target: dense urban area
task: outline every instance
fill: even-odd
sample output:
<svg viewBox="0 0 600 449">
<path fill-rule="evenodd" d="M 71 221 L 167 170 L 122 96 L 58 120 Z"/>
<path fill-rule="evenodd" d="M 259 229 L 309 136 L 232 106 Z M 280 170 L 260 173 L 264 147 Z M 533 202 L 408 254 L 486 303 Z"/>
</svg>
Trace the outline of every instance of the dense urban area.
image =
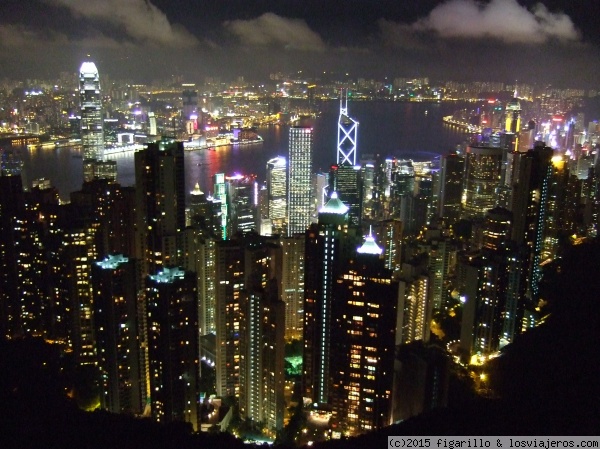
<svg viewBox="0 0 600 449">
<path fill-rule="evenodd" d="M 179 77 L 146 85 L 110 79 L 94 62 L 85 61 L 77 74 L 66 71 L 59 79 L 0 82 L 0 365 L 8 372 L 0 379 L 1 416 L 14 426 L 0 441 L 34 448 L 40 442 L 91 447 L 190 447 L 243 446 L 245 442 L 293 446 L 350 447 L 384 441 L 382 435 L 438 433 L 493 434 L 594 433 L 598 428 L 595 356 L 598 340 L 600 171 L 598 165 L 600 90 L 560 88 L 516 82 L 460 82 L 391 77 L 379 81 L 326 72 L 318 78 L 276 72 L 262 82 L 209 78 L 194 83 Z M 360 147 L 358 136 L 362 129 L 352 110 L 359 102 L 453 104 L 452 113 L 443 117 L 444 126 L 463 133 L 453 149 L 439 148 L 439 157 L 420 161 Z M 208 172 L 211 191 L 186 190 L 186 152 L 222 152 L 264 145 L 263 128 L 279 127 L 287 138 L 281 156 L 260 161 L 265 173 Z M 68 152 L 81 163 L 81 190 L 62 194 L 51 177 L 73 177 L 64 167 L 44 178 L 25 179 L 25 161 L 45 152 Z M 339 107 L 329 170 L 318 171 L 314 164 L 314 126 L 326 103 Z M 121 186 L 117 173 L 121 159 L 134 160 L 135 183 Z"/>
</svg>

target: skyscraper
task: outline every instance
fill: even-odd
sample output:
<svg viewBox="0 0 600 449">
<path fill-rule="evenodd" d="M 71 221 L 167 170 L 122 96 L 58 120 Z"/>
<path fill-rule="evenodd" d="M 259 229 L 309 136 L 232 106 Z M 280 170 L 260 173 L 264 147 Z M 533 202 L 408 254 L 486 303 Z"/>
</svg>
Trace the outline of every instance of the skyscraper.
<svg viewBox="0 0 600 449">
<path fill-rule="evenodd" d="M 303 319 L 304 315 L 303 311 L 304 293 L 304 276 L 305 234 L 299 234 L 289 237 L 283 237 L 281 241 L 282 247 L 282 268 L 281 297 L 285 303 L 285 337 L 286 341 L 297 340 L 301 340 L 303 336 Z"/>
<path fill-rule="evenodd" d="M 247 285 L 248 291 L 242 296 L 241 309 L 243 318 L 240 323 L 240 394 L 239 401 L 241 418 L 251 420 L 257 423 L 264 423 L 269 434 L 273 435 L 283 427 L 284 399 L 284 317 L 285 304 L 278 298 L 277 279 L 267 281 L 267 287 Z"/>
<path fill-rule="evenodd" d="M 464 156 L 456 153 L 451 153 L 442 157 L 441 162 L 441 173 L 439 203 L 439 216 L 447 226 L 452 226 L 460 219 L 461 213 L 461 201 L 463 189 Z"/>
<path fill-rule="evenodd" d="M 370 234 L 337 279 L 334 289 L 335 295 L 331 335 L 336 349 L 331 351 L 330 373 L 332 380 L 332 423 L 342 434 L 353 435 L 374 430 L 389 424 L 395 345 L 396 314 L 398 303 L 398 282 L 392 280 L 392 271 L 384 268 L 384 261 L 380 257 L 383 251 L 375 242 Z"/>
<path fill-rule="evenodd" d="M 338 121 L 337 158 L 335 162 L 339 165 L 347 165 L 354 166 L 356 165 L 357 143 L 357 132 L 359 123 L 348 115 L 347 100 L 347 91 L 345 98 L 342 90 L 340 100 L 340 111 Z"/>
<path fill-rule="evenodd" d="M 312 211 L 311 190 L 313 152 L 313 128 L 304 126 L 295 126 L 290 128 L 289 137 L 289 157 L 288 200 L 288 237 L 297 233 L 304 233 L 311 223 L 311 213 Z"/>
<path fill-rule="evenodd" d="M 319 403 L 328 403 L 330 398 L 330 376 L 331 336 L 333 291 L 337 277 L 340 273 L 348 251 L 348 207 L 342 203 L 334 192 L 328 202 L 320 211 L 318 224 L 313 224 L 306 233 L 305 266 L 304 327 L 304 395 Z"/>
<path fill-rule="evenodd" d="M 281 157 L 277 157 L 267 161 L 267 184 L 268 206 L 268 217 L 271 221 L 275 229 L 282 229 L 287 215 L 287 192 L 286 175 L 287 163 L 285 158 Z"/>
<path fill-rule="evenodd" d="M 119 254 L 110 256 L 92 265 L 92 281 L 94 316 L 94 328 L 101 382 L 103 407 L 113 413 L 122 413 L 137 414 L 141 413 L 142 396 L 140 362 L 138 331 L 137 294 L 138 288 L 135 261 Z"/>
<path fill-rule="evenodd" d="M 190 423 L 196 431 L 198 424 L 198 380 L 199 372 L 198 315 L 195 274 L 176 268 L 165 268 L 156 274 L 146 277 L 146 312 L 150 393 L 153 417 L 160 422 L 184 421 Z"/>
<path fill-rule="evenodd" d="M 94 167 L 96 162 L 102 160 L 104 153 L 104 138 L 102 108 L 102 102 L 98 69 L 93 62 L 84 62 L 80 69 L 79 87 L 80 97 L 81 119 L 81 136 L 84 170 L 84 181 L 91 181 L 94 177 Z"/>
<path fill-rule="evenodd" d="M 362 174 L 360 167 L 346 164 L 340 165 L 332 165 L 330 169 L 329 178 L 329 192 L 336 192 L 341 201 L 349 207 L 349 221 L 351 225 L 360 226 L 362 221 L 363 197 Z"/>
<path fill-rule="evenodd" d="M 150 143 L 146 149 L 135 153 L 136 191 L 136 258 L 142 260 L 142 273 L 146 275 L 155 273 L 162 267 L 177 265 L 178 250 L 181 245 L 180 232 L 185 228 L 185 194 L 183 146 L 183 142 L 161 142 L 159 143 Z"/>
<path fill-rule="evenodd" d="M 340 200 L 349 207 L 349 218 L 352 225 L 359 226 L 362 219 L 363 193 L 362 173 L 359 166 L 356 166 L 358 122 L 348 116 L 347 97 L 343 98 L 343 91 L 340 100 L 340 111 L 338 121 L 338 136 L 336 165 L 332 165 L 329 176 L 329 192 L 336 192 Z"/>
<path fill-rule="evenodd" d="M 481 218 L 485 215 L 486 211 L 495 207 L 497 202 L 497 190 L 501 182 L 501 175 L 504 150 L 500 147 L 470 146 L 467 148 L 464 177 L 465 177 L 462 201 L 463 206 L 462 211 L 464 218 L 468 219 Z"/>
</svg>

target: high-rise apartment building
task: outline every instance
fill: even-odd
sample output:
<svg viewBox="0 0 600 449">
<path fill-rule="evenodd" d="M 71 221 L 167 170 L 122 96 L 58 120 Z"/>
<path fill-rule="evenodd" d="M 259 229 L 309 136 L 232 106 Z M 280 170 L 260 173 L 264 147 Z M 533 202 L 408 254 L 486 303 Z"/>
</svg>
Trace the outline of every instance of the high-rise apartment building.
<svg viewBox="0 0 600 449">
<path fill-rule="evenodd" d="M 303 308 L 304 300 L 305 241 L 305 234 L 298 234 L 290 237 L 284 237 L 281 239 L 282 251 L 282 274 L 280 290 L 281 294 L 281 298 L 285 303 L 285 337 L 286 341 L 297 340 L 302 340 L 303 334 L 303 326 L 304 312 Z"/>
<path fill-rule="evenodd" d="M 94 319 L 94 327 L 98 366 L 100 374 L 101 396 L 102 406 L 107 410 L 114 413 L 140 414 L 142 410 L 142 387 L 141 382 L 144 378 L 140 369 L 140 348 L 137 298 L 138 286 L 135 261 L 121 255 L 112 255 L 92 265 L 92 280 Z"/>
<path fill-rule="evenodd" d="M 146 275 L 155 273 L 164 267 L 174 266 L 178 264 L 177 258 L 180 256 L 181 234 L 185 226 L 185 202 L 184 151 L 182 142 L 160 142 L 148 144 L 147 148 L 135 153 L 136 193 L 136 258 L 142 261 L 142 273 Z"/>
<path fill-rule="evenodd" d="M 279 298 L 277 279 L 271 279 L 264 288 L 261 281 L 258 285 L 247 285 L 248 289 L 242 297 L 241 312 L 243 318 L 240 323 L 240 395 L 239 400 L 241 417 L 257 423 L 264 423 L 268 434 L 273 436 L 283 428 L 284 405 L 284 350 L 285 346 L 284 337 L 284 315 L 285 305 Z M 261 280 L 255 276 L 255 281 Z"/>
<path fill-rule="evenodd" d="M 311 213 L 313 208 L 311 190 L 313 154 L 313 128 L 304 126 L 295 126 L 290 128 L 289 134 L 288 179 L 288 230 L 287 235 L 291 236 L 298 233 L 304 233 L 311 223 Z"/>
<path fill-rule="evenodd" d="M 93 62 L 84 62 L 81 66 L 79 74 L 79 85 L 81 116 L 81 135 L 84 170 L 84 181 L 89 181 L 94 178 L 95 164 L 103 159 L 104 153 L 104 137 L 103 122 L 102 101 L 98 68 Z"/>
<path fill-rule="evenodd" d="M 159 422 L 183 421 L 189 423 L 196 429 L 199 423 L 198 406 L 199 349 L 197 320 L 198 314 L 195 274 L 176 268 L 165 268 L 155 274 L 147 277 L 145 290 L 146 326 L 148 350 L 148 369 L 149 389 L 152 416 Z"/>
<path fill-rule="evenodd" d="M 267 281 L 273 278 L 279 279 L 280 275 L 276 274 L 281 267 L 281 257 L 276 255 L 281 249 L 277 238 L 263 237 L 253 233 L 249 233 L 232 239 L 217 242 L 215 260 L 215 314 L 216 348 L 215 360 L 216 366 L 216 390 L 218 395 L 240 397 L 240 362 L 242 356 L 240 342 L 241 335 L 240 330 L 244 316 L 244 298 L 250 287 L 258 285 L 265 286 Z"/>
</svg>

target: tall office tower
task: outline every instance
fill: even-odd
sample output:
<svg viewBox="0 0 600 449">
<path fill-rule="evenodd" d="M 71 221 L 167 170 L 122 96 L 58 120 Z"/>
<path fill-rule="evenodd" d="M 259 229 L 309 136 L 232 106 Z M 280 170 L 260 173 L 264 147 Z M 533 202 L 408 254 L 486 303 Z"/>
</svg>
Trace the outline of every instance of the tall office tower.
<svg viewBox="0 0 600 449">
<path fill-rule="evenodd" d="M 357 146 L 357 132 L 359 123 L 350 117 L 348 114 L 347 101 L 347 90 L 344 94 L 343 89 L 340 96 L 340 109 L 338 121 L 337 156 L 336 161 L 337 165 L 344 165 L 355 166 L 356 164 Z"/>
<path fill-rule="evenodd" d="M 384 250 L 383 254 L 383 258 L 385 262 L 385 268 L 395 271 L 400 269 L 402 257 L 401 256 L 402 251 L 403 225 L 402 221 L 395 219 L 376 221 L 372 226 L 372 231 L 373 231 Z"/>
<path fill-rule="evenodd" d="M 277 279 L 271 279 L 264 288 L 261 282 L 253 286 L 248 284 L 248 289 L 243 296 L 241 306 L 243 318 L 240 324 L 240 393 L 239 402 L 241 418 L 250 420 L 256 423 L 264 423 L 268 435 L 274 436 L 282 429 L 285 403 L 284 396 L 284 354 L 285 342 L 284 337 L 285 305 L 279 298 Z"/>
<path fill-rule="evenodd" d="M 93 178 L 102 179 L 106 179 L 116 183 L 117 177 L 117 162 L 113 160 L 107 160 L 105 161 L 98 161 L 94 163 L 93 168 Z"/>
<path fill-rule="evenodd" d="M 288 162 L 289 166 L 288 187 L 288 224 L 287 235 L 290 236 L 299 233 L 304 233 L 311 223 L 311 214 L 313 206 L 312 202 L 311 189 L 313 154 L 313 129 L 309 127 L 295 126 L 290 128 L 289 135 L 289 151 Z"/>
<path fill-rule="evenodd" d="M 213 201 L 215 204 L 215 209 L 220 209 L 218 212 L 218 217 L 220 232 L 220 238 L 224 240 L 228 239 L 231 234 L 231 223 L 229 217 L 230 198 L 227 192 L 227 186 L 224 173 L 219 173 L 214 175 L 213 179 L 214 183 L 214 190 Z"/>
<path fill-rule="evenodd" d="M 333 290 L 337 277 L 341 271 L 344 262 L 350 255 L 348 227 L 348 207 L 342 203 L 334 192 L 328 202 L 320 211 L 318 224 L 313 224 L 306 233 L 305 266 L 304 325 L 304 363 L 303 394 L 318 404 L 328 403 L 330 398 L 330 378 L 331 338 Z"/>
<path fill-rule="evenodd" d="M 81 133 L 84 173 L 84 181 L 90 181 L 94 176 L 94 167 L 95 163 L 102 160 L 104 155 L 104 138 L 103 123 L 102 100 L 100 87 L 99 74 L 96 65 L 92 62 L 84 62 L 81 66 L 80 70 L 79 85 L 81 116 Z"/>
<path fill-rule="evenodd" d="M 305 234 L 299 234 L 289 237 L 283 237 L 281 241 L 282 247 L 282 274 L 280 290 L 281 294 L 281 298 L 285 304 L 285 337 L 286 341 L 301 340 L 303 336 L 303 325 L 304 313 L 303 306 L 304 300 L 305 238 Z"/>
<path fill-rule="evenodd" d="M 287 215 L 287 163 L 285 157 L 277 157 L 267 161 L 267 179 L 268 211 L 267 215 L 271 222 L 274 229 L 281 231 L 285 228 L 285 222 Z"/>
<path fill-rule="evenodd" d="M 441 230 L 433 228 L 426 230 L 423 234 L 422 239 L 418 244 L 419 252 L 428 254 L 427 270 L 429 277 L 429 299 L 434 310 L 446 309 L 449 293 L 448 286 L 451 269 L 451 263 L 457 251 L 450 238 L 443 236 Z"/>
<path fill-rule="evenodd" d="M 465 158 L 464 187 L 462 199 L 462 214 L 463 218 L 470 219 L 483 218 L 487 210 L 494 208 L 496 205 L 497 197 L 496 190 L 500 186 L 503 155 L 503 149 L 499 147 L 468 146 Z"/>
<path fill-rule="evenodd" d="M 198 341 L 198 313 L 195 274 L 176 268 L 164 268 L 156 274 L 147 277 L 145 290 L 146 324 L 148 351 L 148 369 L 149 389 L 152 416 L 159 422 L 183 421 L 191 424 L 196 431 L 199 422 L 198 407 L 199 348 Z"/>
<path fill-rule="evenodd" d="M 332 309 L 333 316 L 331 337 L 335 344 L 335 350 L 331 351 L 332 403 L 332 418 L 334 429 L 345 435 L 351 436 L 370 431 L 389 425 L 395 348 L 395 334 L 398 299 L 398 282 L 392 280 L 392 271 L 384 268 L 384 262 L 380 257 L 383 251 L 375 242 L 370 234 L 337 279 L 334 290 L 336 299 Z"/>
<path fill-rule="evenodd" d="M 349 220 L 351 225 L 356 226 L 360 226 L 362 222 L 363 190 L 362 173 L 359 166 L 345 165 L 332 165 L 329 174 L 329 192 L 335 192 L 341 201 L 349 207 Z"/>
<path fill-rule="evenodd" d="M 229 240 L 217 242 L 216 246 L 215 273 L 215 287 L 216 373 L 216 387 L 217 395 L 240 397 L 240 359 L 242 355 L 240 351 L 240 326 L 242 326 L 243 313 L 242 304 L 244 296 L 251 286 L 258 284 L 249 282 L 257 277 L 261 279 L 260 284 L 266 286 L 266 282 L 274 277 L 280 280 L 280 275 L 274 273 L 281 267 L 281 257 L 277 255 L 277 251 L 281 251 L 277 237 L 263 237 L 253 233 L 249 233 Z"/>
<path fill-rule="evenodd" d="M 429 295 L 430 280 L 427 274 L 427 257 L 420 257 L 402 264 L 402 268 L 398 277 L 399 281 L 399 290 L 398 311 L 396 329 L 396 344 L 404 344 L 419 340 L 428 342 L 430 337 L 430 328 L 433 306 Z"/>
<path fill-rule="evenodd" d="M 513 216 L 512 239 L 519 245 L 528 246 L 530 255 L 527 270 L 527 286 L 528 296 L 532 303 L 537 305 L 539 293 L 538 286 L 541 276 L 541 257 L 546 225 L 549 192 L 552 180 L 552 162 L 553 150 L 539 141 L 533 150 L 520 154 L 518 165 L 518 176 L 513 192 L 512 210 Z"/>
<path fill-rule="evenodd" d="M 180 252 L 181 232 L 185 227 L 185 190 L 184 167 L 184 151 L 182 142 L 160 142 L 148 144 L 146 149 L 135 153 L 136 193 L 136 258 L 141 261 L 141 271 L 144 275 L 157 273 L 163 267 L 178 265 L 177 258 Z"/>
<path fill-rule="evenodd" d="M 150 111 L 149 113 L 148 111 L 148 126 L 147 131 L 149 139 L 149 141 L 154 141 L 157 135 L 157 125 L 155 113 Z"/>
<path fill-rule="evenodd" d="M 235 175 L 227 178 L 227 197 L 230 198 L 231 235 L 240 232 L 249 232 L 255 230 L 256 226 L 256 202 L 255 198 L 256 180 L 256 176 L 252 175 L 247 176 L 239 175 Z"/>
<path fill-rule="evenodd" d="M 143 378 L 141 374 L 138 329 L 137 298 L 138 286 L 135 261 L 120 254 L 110 256 L 92 265 L 92 280 L 94 319 L 94 328 L 97 352 L 97 360 L 100 376 L 102 391 L 101 399 L 103 408 L 114 413 L 140 414 L 142 410 L 142 390 L 140 382 Z"/>
<path fill-rule="evenodd" d="M 461 214 L 461 205 L 463 189 L 464 156 L 456 153 L 451 153 L 442 157 L 439 202 L 439 216 L 447 226 L 452 227 L 455 223 L 459 221 Z"/>
</svg>

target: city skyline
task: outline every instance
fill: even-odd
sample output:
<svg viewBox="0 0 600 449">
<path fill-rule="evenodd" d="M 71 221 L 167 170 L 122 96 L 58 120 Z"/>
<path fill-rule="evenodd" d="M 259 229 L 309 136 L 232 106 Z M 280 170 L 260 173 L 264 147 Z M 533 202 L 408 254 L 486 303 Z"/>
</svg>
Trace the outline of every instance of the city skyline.
<svg viewBox="0 0 600 449">
<path fill-rule="evenodd" d="M 553 0 L 538 2 L 527 0 L 494 0 L 483 3 L 467 0 L 404 2 L 382 1 L 375 4 L 357 0 L 349 3 L 308 1 L 303 3 L 264 1 L 251 3 L 238 1 L 190 3 L 135 0 L 123 5 L 117 2 L 81 2 L 74 0 L 8 0 L 0 8 L 0 60 L 7 78 L 22 78 L 34 68 L 41 77 L 57 76 L 65 67 L 76 66 L 88 57 L 96 61 L 101 71 L 112 77 L 144 79 L 145 83 L 157 77 L 179 76 L 183 77 L 241 75 L 257 77 L 282 70 L 288 72 L 304 71 L 307 77 L 325 76 L 324 72 L 372 77 L 415 76 L 445 77 L 461 80 L 484 79 L 529 81 L 533 79 L 557 84 L 590 87 L 596 84 L 593 75 L 600 66 L 600 33 L 598 27 L 599 5 Z"/>
<path fill-rule="evenodd" d="M 69 401 L 86 411 L 99 410 L 149 419 L 191 433 L 228 432 L 240 442 L 257 437 L 296 447 L 370 433 L 421 415 L 481 407 L 512 414 L 522 398 L 513 391 L 529 392 L 536 416 L 555 414 L 557 428 L 566 426 L 572 415 L 557 408 L 577 394 L 570 382 L 594 388 L 597 378 L 578 366 L 594 356 L 574 344 L 587 314 L 597 321 L 598 282 L 583 286 L 591 253 L 576 264 L 569 251 L 600 247 L 600 86 L 560 89 L 546 84 L 554 57 L 572 74 L 578 69 L 561 57 L 568 51 L 573 59 L 595 51 L 595 33 L 587 31 L 579 10 L 557 1 L 521 4 L 514 0 L 425 0 L 420 7 L 398 6 L 387 0 L 368 12 L 364 2 L 295 5 L 264 0 L 251 9 L 237 1 L 203 4 L 208 29 L 194 30 L 191 21 L 202 5 L 152 0 L 107 1 L 25 0 L 36 28 L 0 21 L 0 61 L 6 48 L 24 49 L 45 31 L 48 45 L 60 45 L 65 59 L 51 61 L 64 69 L 83 45 L 109 51 L 124 71 L 168 80 L 164 84 L 116 83 L 117 72 L 92 51 L 79 60 L 80 79 L 63 70 L 56 85 L 37 80 L 12 85 L 0 77 L 0 258 L 0 359 L 4 342 L 52 344 L 62 374 L 56 403 Z M 468 76 L 482 76 L 473 61 L 487 56 L 496 76 L 516 76 L 509 82 L 436 83 L 434 70 L 418 77 L 358 78 L 350 71 L 422 70 L 432 60 L 451 77 L 456 66 L 445 61 L 450 53 Z M 219 50 L 231 58 L 230 67 L 256 74 L 278 64 L 264 84 L 240 77 L 232 84 L 208 76 L 196 85 L 185 78 L 205 55 L 208 73 Z M 0 397 L 18 401 L 23 392 L 15 375 L 0 383 Z M 542 351 L 549 340 L 562 360 L 565 372 L 549 370 Z M 65 202 L 53 180 L 68 177 L 78 182 Z M 572 84 L 591 80 L 595 72 L 590 64 Z M 327 58 L 338 73 L 321 72 L 320 58 Z M 541 76 L 528 85 L 525 66 Z M 26 172 L 43 165 L 48 174 L 41 177 Z M 302 71 L 295 64 L 313 64 L 314 75 Z M 25 401 L 17 409 L 37 408 L 38 401 Z M 38 15 L 64 15 L 53 24 Z M 537 375 L 526 367 L 538 355 Z M 329 25 L 312 16 L 331 13 Z M 541 71 L 530 52 L 548 63 Z M 22 68 L 38 50 L 24 53 Z M 352 25 L 354 33 L 329 34 Z M 6 10 L 21 11 L 9 0 Z M 243 61 L 253 58 L 257 72 Z M 599 333 L 589 331 L 594 347 Z"/>
</svg>

